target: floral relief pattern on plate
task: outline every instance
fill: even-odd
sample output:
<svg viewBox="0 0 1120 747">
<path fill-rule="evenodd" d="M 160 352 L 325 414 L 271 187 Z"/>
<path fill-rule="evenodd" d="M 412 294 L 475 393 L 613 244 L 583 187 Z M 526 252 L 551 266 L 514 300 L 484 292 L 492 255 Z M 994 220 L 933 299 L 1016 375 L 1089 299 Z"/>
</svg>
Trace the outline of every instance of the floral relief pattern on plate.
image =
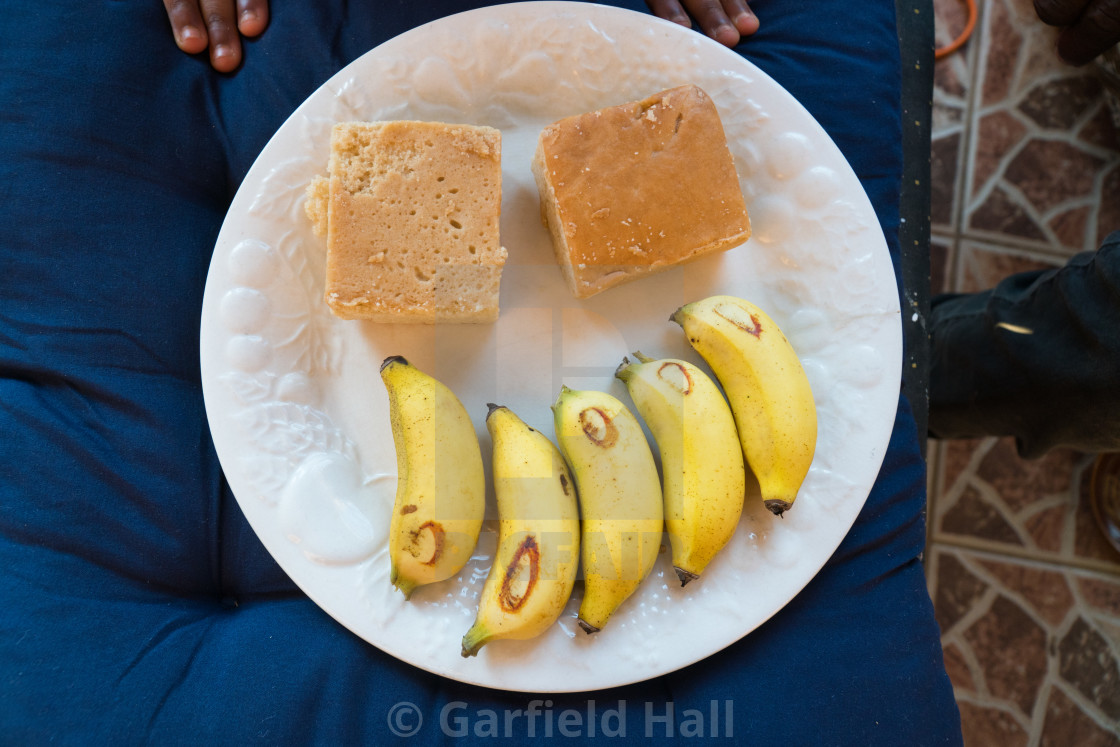
<svg viewBox="0 0 1120 747">
<path fill-rule="evenodd" d="M 597 689 L 647 679 L 693 663 L 740 639 L 781 608 L 817 573 L 854 522 L 882 463 L 897 405 L 901 349 L 897 289 L 883 235 L 862 187 L 832 141 L 788 93 L 740 56 L 680 26 L 628 11 L 579 3 L 530 2 L 472 11 L 413 30 L 369 52 L 325 83 L 282 125 L 245 178 L 218 238 L 204 302 L 201 337 L 204 394 L 216 447 L 234 495 L 262 542 L 284 570 L 327 612 L 370 643 L 415 666 L 464 682 L 520 691 Z M 460 639 L 472 621 L 496 540 L 492 493 L 482 536 L 470 561 L 455 578 L 417 589 L 409 602 L 388 583 L 388 519 L 397 479 L 386 395 L 376 370 L 385 356 L 402 355 L 452 388 L 470 412 L 487 457 L 486 402 L 502 402 L 545 435 L 553 436 L 550 404 L 561 384 L 608 390 L 626 399 L 612 371 L 634 349 L 701 362 L 668 317 L 680 304 L 718 293 L 740 294 L 768 310 L 802 356 L 814 388 L 820 423 L 817 457 L 794 508 L 780 521 L 760 508 L 755 485 L 737 532 L 700 580 L 680 589 L 666 557 L 600 633 L 588 637 L 574 626 L 579 586 L 557 625 L 535 640 L 495 642 L 470 661 L 460 657 Z M 335 320 L 321 303 L 324 250 L 302 211 L 305 185 L 325 170 L 332 122 L 391 118 L 454 121 L 496 126 L 503 136 L 502 243 L 510 250 L 501 286 L 501 315 L 494 325 L 378 325 Z M 559 117 L 630 101 L 685 83 L 701 85 L 720 110 L 756 236 L 739 247 L 578 302 L 569 293 L 554 262 L 529 165 L 540 128 Z"/>
</svg>

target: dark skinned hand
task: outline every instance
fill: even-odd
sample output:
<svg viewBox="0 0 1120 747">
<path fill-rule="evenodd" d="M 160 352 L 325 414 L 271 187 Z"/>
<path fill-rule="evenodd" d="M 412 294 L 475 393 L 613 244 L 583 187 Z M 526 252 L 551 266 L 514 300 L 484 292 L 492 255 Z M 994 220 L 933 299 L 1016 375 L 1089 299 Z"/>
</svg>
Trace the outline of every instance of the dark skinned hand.
<svg viewBox="0 0 1120 747">
<path fill-rule="evenodd" d="M 1034 0 L 1034 6 L 1039 19 L 1047 24 L 1061 28 L 1058 43 L 1058 54 L 1062 59 L 1071 64 L 1080 66 L 1088 63 L 1120 41 L 1120 0 Z"/>
<path fill-rule="evenodd" d="M 267 26 L 269 17 L 268 0 L 163 0 L 177 45 L 183 52 L 195 54 L 209 50 L 210 64 L 219 72 L 231 72 L 237 68 L 242 58 L 241 37 L 252 38 L 263 32 Z"/>
<path fill-rule="evenodd" d="M 759 21 L 750 9 L 746 0 L 646 0 L 647 5 L 654 14 L 661 18 L 691 27 L 691 19 L 695 19 L 702 32 L 725 46 L 732 47 L 739 43 L 741 37 L 753 34 L 759 28 Z"/>
<path fill-rule="evenodd" d="M 241 37 L 252 38 L 262 33 L 268 25 L 269 15 L 268 0 L 163 0 L 177 46 L 188 54 L 197 54 L 208 50 L 211 64 L 218 72 L 233 72 L 242 60 Z M 746 0 L 647 0 L 647 5 L 658 17 L 691 27 L 694 18 L 701 31 L 722 44 L 732 48 L 745 36 L 752 34 L 758 29 L 758 19 L 751 11 Z"/>
</svg>

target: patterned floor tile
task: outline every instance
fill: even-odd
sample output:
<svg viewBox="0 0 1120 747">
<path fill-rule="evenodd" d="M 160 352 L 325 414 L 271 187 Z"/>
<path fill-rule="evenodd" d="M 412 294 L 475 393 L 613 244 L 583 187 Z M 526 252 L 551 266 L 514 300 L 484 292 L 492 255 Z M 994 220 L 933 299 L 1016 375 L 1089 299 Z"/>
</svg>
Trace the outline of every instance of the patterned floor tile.
<svg viewBox="0 0 1120 747">
<path fill-rule="evenodd" d="M 1020 556 L 1029 556 L 1056 564 L 1091 567 L 1120 574 L 1120 554 L 1108 542 L 1093 517 L 1085 489 L 1094 456 L 1059 448 L 1036 460 L 1020 459 L 1012 438 L 978 439 L 942 442 L 934 460 L 940 473 L 930 516 L 932 541 L 980 548 Z"/>
<path fill-rule="evenodd" d="M 992 288 L 1002 280 L 1014 274 L 1041 269 L 1048 269 L 1060 265 L 1057 260 L 1040 255 L 1031 255 L 1019 250 L 1009 250 L 994 246 L 966 240 L 961 243 L 958 263 L 959 271 L 954 280 L 954 289 L 958 292 L 970 293 Z"/>
<path fill-rule="evenodd" d="M 1056 30 L 1038 22 L 1031 0 L 994 0 L 981 4 L 983 11 L 978 30 L 977 87 L 965 131 L 970 134 L 964 188 L 964 230 L 977 235 L 1003 237 L 1024 245 L 1043 246 L 1070 254 L 1096 248 L 1117 218 L 1112 209 L 1102 209 L 1102 184 L 1120 167 L 1116 130 L 1108 113 L 1102 83 L 1093 70 L 1067 67 L 1054 54 Z"/>
<path fill-rule="evenodd" d="M 969 83 L 971 68 L 969 60 L 970 48 L 966 46 L 959 52 L 937 61 L 934 70 L 933 107 L 931 146 L 931 225 L 937 229 L 950 231 L 956 228 L 958 176 L 966 135 Z M 939 2 L 934 5 L 937 22 L 935 26 L 938 46 L 947 46 L 965 27 L 965 4 L 961 2 Z"/>
<path fill-rule="evenodd" d="M 1049 566 L 1031 561 L 940 545 L 931 560 L 931 588 L 943 636 L 946 666 L 960 702 L 965 742 L 970 745 L 1015 744 L 1114 745 L 1120 732 L 1120 578 L 1089 571 Z"/>
<path fill-rule="evenodd" d="M 1020 459 L 1011 438 L 930 442 L 927 571 L 943 642 L 944 661 L 957 693 L 966 745 L 1120 745 L 1120 553 L 1104 539 L 1087 502 L 1093 456 L 1060 449 L 1032 462 Z M 1038 22 L 1031 0 L 980 0 L 978 25 L 966 45 L 935 65 L 931 153 L 931 287 L 934 292 L 973 292 L 988 288 L 1013 273 L 1059 265 L 1076 252 L 1095 249 L 1103 237 L 1120 226 L 1120 131 L 1107 110 L 1100 83 L 1089 68 L 1070 68 L 1054 54 L 1055 30 Z M 938 46 L 948 44 L 965 25 L 965 0 L 934 0 Z"/>
</svg>

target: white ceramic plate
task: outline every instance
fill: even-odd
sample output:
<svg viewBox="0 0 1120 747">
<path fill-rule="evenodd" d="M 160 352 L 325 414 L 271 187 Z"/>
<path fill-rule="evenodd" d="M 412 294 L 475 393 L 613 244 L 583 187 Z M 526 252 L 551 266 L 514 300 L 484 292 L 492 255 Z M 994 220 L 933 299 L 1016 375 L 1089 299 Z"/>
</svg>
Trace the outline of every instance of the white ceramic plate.
<svg viewBox="0 0 1120 747">
<path fill-rule="evenodd" d="M 497 6 L 458 15 L 415 29 L 376 48 L 331 78 L 292 115 L 264 149 L 235 197 L 217 242 L 206 287 L 201 330 L 202 383 L 214 441 L 229 483 L 252 527 L 283 569 L 328 613 L 371 644 L 413 665 L 461 681 L 516 691 L 580 691 L 620 685 L 667 673 L 713 654 L 746 635 L 792 599 L 826 562 L 855 520 L 882 463 L 896 408 L 902 356 L 898 298 L 889 255 L 872 207 L 851 169 L 823 130 L 787 92 L 742 57 L 684 28 L 630 11 L 578 3 L 544 2 Z M 769 310 L 804 359 L 820 412 L 817 456 L 794 509 L 779 521 L 749 499 L 738 533 L 700 580 L 681 590 L 665 553 L 650 576 L 601 633 L 587 637 L 574 624 L 579 589 L 558 624 L 536 641 L 491 643 L 471 660 L 460 657 L 460 638 L 471 624 L 497 536 L 489 520 L 472 561 L 456 578 L 417 591 L 409 603 L 388 583 L 387 528 L 396 485 L 396 463 L 379 363 L 398 353 L 451 386 L 473 415 L 487 461 L 490 454 L 484 419 L 490 400 L 507 405 L 533 426 L 552 436 L 550 405 L 561 386 L 605 389 L 630 402 L 612 371 L 630 351 L 698 360 L 668 316 L 683 303 L 716 293 L 738 294 Z M 501 318 L 493 325 L 435 326 L 378 325 L 334 319 L 323 302 L 324 248 L 303 213 L 304 186 L 327 166 L 330 127 L 338 120 L 407 119 L 487 124 L 503 131 L 502 241 L 510 252 L 501 287 Z M 529 166 L 539 129 L 563 116 L 630 101 L 685 82 L 707 90 L 721 112 L 751 213 L 754 235 L 743 247 L 579 301 L 570 296 L 552 256 Z"/>
</svg>

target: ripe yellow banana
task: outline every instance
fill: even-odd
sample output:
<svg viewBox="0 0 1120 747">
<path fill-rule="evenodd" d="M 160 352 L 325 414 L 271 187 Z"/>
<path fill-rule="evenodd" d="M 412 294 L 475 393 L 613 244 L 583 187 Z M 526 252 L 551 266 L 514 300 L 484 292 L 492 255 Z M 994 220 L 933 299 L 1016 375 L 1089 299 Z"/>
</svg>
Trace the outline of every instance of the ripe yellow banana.
<svg viewBox="0 0 1120 747">
<path fill-rule="evenodd" d="M 476 620 L 462 640 L 462 656 L 474 656 L 482 646 L 494 639 L 529 639 L 543 633 L 560 617 L 571 595 L 578 569 L 580 532 L 576 487 L 560 452 L 545 435 L 527 425 L 508 408 L 491 404 L 486 423 L 493 442 L 493 475 L 499 518 L 499 539 L 494 561 L 483 589 Z"/>
<path fill-rule="evenodd" d="M 391 583 L 408 598 L 416 586 L 444 580 L 456 574 L 470 557 L 478 539 L 485 508 L 485 481 L 479 441 L 467 412 L 453 392 L 442 383 L 415 368 L 401 356 L 391 356 L 382 363 L 381 374 L 389 396 L 390 416 L 398 468 L 398 484 L 390 527 Z"/>
<path fill-rule="evenodd" d="M 760 486 L 764 505 L 774 514 L 780 516 L 791 507 L 812 463 L 817 439 L 817 416 L 812 391 L 798 356 L 776 323 L 758 307 L 742 299 L 730 296 L 714 296 L 680 307 L 670 319 L 681 325 L 690 344 L 707 362 L 722 385 L 733 412 L 743 453 Z"/>
<path fill-rule="evenodd" d="M 615 375 L 626 384 L 637 410 L 651 430 L 659 448 L 661 459 L 666 529 L 671 543 L 674 568 L 683 586 L 697 578 L 733 535 L 741 515 L 745 490 L 745 466 L 732 413 L 719 388 L 704 372 L 689 362 L 673 359 L 655 360 L 636 352 L 637 364 L 624 358 Z"/>
<path fill-rule="evenodd" d="M 589 634 L 601 630 L 613 612 L 635 591 L 651 570 L 659 552 L 664 526 L 661 486 L 652 452 L 637 419 L 618 399 L 604 392 L 575 391 L 563 386 L 553 408 L 557 441 L 572 470 L 578 490 L 582 529 L 581 557 L 584 577 L 584 593 L 579 611 L 578 624 Z"/>
</svg>

